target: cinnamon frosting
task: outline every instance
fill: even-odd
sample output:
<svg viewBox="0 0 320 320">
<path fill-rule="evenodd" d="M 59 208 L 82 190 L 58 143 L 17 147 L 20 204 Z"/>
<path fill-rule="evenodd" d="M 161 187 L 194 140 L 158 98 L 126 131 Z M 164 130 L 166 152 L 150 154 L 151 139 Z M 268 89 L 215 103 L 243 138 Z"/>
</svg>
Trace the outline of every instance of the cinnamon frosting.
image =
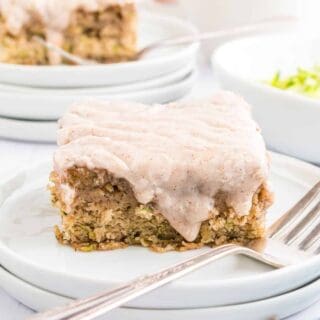
<svg viewBox="0 0 320 320">
<path fill-rule="evenodd" d="M 59 147 L 54 156 L 54 167 L 59 176 L 63 176 L 68 168 L 75 166 L 91 169 L 106 169 L 116 177 L 126 179 L 131 185 L 137 200 L 142 204 L 153 203 L 175 229 L 188 241 L 193 241 L 197 237 L 202 222 L 208 219 L 210 214 L 214 213 L 215 195 L 222 191 L 226 196 L 227 205 L 233 208 L 236 214 L 245 215 L 250 211 L 253 196 L 261 184 L 266 182 L 269 166 L 265 145 L 259 129 L 251 117 L 250 108 L 246 102 L 232 93 L 220 91 L 208 100 L 172 103 L 167 105 L 156 105 L 150 106 L 137 103 L 117 102 L 88 102 L 73 106 L 59 122 L 58 141 Z"/>
</svg>

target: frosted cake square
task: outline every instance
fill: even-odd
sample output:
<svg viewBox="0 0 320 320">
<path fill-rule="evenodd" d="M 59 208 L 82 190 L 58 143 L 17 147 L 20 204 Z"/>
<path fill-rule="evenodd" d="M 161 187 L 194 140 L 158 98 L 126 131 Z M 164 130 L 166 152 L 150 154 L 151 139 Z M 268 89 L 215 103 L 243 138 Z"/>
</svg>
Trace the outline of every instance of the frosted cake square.
<svg viewBox="0 0 320 320">
<path fill-rule="evenodd" d="M 32 36 L 38 36 L 58 46 L 71 53 L 83 58 L 92 59 L 102 63 L 115 62 L 132 59 L 136 53 L 137 21 L 136 7 L 133 1 L 124 0 L 6 0 L 0 0 L 0 61 L 14 64 L 47 65 L 65 63 L 57 53 L 49 51 L 36 41 Z"/>
<path fill-rule="evenodd" d="M 62 225 L 56 228 L 56 237 L 62 243 L 83 251 L 116 249 L 131 245 L 141 245 L 157 251 L 184 250 L 196 248 L 206 245 L 211 246 L 229 243 L 246 244 L 265 235 L 264 219 L 266 210 L 273 200 L 267 184 L 269 161 L 264 142 L 258 127 L 251 117 L 250 108 L 244 100 L 229 92 L 218 92 L 207 100 L 171 103 L 166 105 L 147 105 L 123 102 L 89 102 L 73 106 L 59 122 L 58 141 L 59 146 L 54 156 L 54 169 L 51 175 L 50 189 L 53 203 L 61 211 Z"/>
</svg>

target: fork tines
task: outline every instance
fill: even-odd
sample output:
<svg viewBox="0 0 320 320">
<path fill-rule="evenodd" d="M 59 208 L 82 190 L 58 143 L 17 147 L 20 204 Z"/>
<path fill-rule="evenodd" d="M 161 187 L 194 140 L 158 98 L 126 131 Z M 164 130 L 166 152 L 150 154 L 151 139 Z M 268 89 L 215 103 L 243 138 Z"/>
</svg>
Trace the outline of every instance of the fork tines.
<svg viewBox="0 0 320 320">
<path fill-rule="evenodd" d="M 319 252 L 320 232 L 320 180 L 302 199 L 281 218 L 269 228 L 269 237 L 275 239 L 279 240 L 285 244 L 290 245 L 295 245 L 300 249 L 306 251 Z"/>
<path fill-rule="evenodd" d="M 320 222 L 318 222 L 314 228 L 313 228 L 309 234 L 299 245 L 299 249 L 304 250 L 308 250 L 312 248 L 316 249 L 315 250 L 314 252 L 319 255 L 320 251 Z"/>
</svg>

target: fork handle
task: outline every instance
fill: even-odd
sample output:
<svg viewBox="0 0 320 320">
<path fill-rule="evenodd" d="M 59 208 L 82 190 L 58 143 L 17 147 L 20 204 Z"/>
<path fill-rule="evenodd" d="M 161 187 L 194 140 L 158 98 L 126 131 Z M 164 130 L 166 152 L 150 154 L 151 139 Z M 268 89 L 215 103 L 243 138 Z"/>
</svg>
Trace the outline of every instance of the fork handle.
<svg viewBox="0 0 320 320">
<path fill-rule="evenodd" d="M 195 270 L 212 262 L 232 254 L 243 254 L 268 264 L 271 264 L 276 267 L 282 267 L 280 263 L 251 249 L 232 244 L 228 244 L 211 249 L 187 260 L 165 269 L 156 273 L 138 278 L 114 290 L 101 293 L 86 299 L 81 299 L 71 303 L 66 306 L 56 308 L 36 315 L 29 318 L 29 320 L 86 320 L 93 319 L 106 313 L 144 294 L 162 286 Z"/>
<path fill-rule="evenodd" d="M 246 25 L 233 27 L 233 28 L 217 30 L 215 31 L 183 36 L 162 40 L 153 44 L 154 47 L 172 46 L 183 45 L 206 40 L 215 39 L 228 36 L 233 36 L 242 35 L 245 33 L 256 32 L 268 30 L 274 30 L 279 27 L 279 24 L 288 24 L 288 26 L 292 25 L 296 25 L 299 20 L 295 17 L 291 16 L 285 16 L 281 15 L 269 19 L 265 19 L 259 22 L 254 23 Z"/>
</svg>

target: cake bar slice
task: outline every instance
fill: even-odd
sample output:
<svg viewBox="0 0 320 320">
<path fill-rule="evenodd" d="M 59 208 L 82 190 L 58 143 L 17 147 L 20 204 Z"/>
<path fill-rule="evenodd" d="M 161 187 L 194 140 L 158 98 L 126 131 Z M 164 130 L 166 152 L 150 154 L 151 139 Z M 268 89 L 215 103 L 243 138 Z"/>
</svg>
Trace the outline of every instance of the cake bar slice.
<svg viewBox="0 0 320 320">
<path fill-rule="evenodd" d="M 102 63 L 115 62 L 132 59 L 136 53 L 137 21 L 136 7 L 133 1 L 124 0 L 5 0 L 0 0 L 0 62 L 35 65 L 59 64 L 63 62 L 68 63 L 68 61 L 62 61 L 59 55 L 46 49 L 32 38 L 36 35 L 58 46 L 71 53 L 83 58 L 92 59 Z"/>
<path fill-rule="evenodd" d="M 232 242 L 244 244 L 264 236 L 264 213 L 273 200 L 267 184 L 269 161 L 264 142 L 259 129 L 251 117 L 249 106 L 239 97 L 229 92 L 220 91 L 207 100 L 173 103 L 166 105 L 147 105 L 123 102 L 88 102 L 73 106 L 59 122 L 58 142 L 59 146 L 54 156 L 54 169 L 51 175 L 50 188 L 54 205 L 60 209 L 63 225 L 55 231 L 59 241 L 82 251 L 114 249 L 130 245 L 141 245 L 157 251 L 182 250 L 197 248 L 205 245 L 212 246 Z"/>
</svg>

